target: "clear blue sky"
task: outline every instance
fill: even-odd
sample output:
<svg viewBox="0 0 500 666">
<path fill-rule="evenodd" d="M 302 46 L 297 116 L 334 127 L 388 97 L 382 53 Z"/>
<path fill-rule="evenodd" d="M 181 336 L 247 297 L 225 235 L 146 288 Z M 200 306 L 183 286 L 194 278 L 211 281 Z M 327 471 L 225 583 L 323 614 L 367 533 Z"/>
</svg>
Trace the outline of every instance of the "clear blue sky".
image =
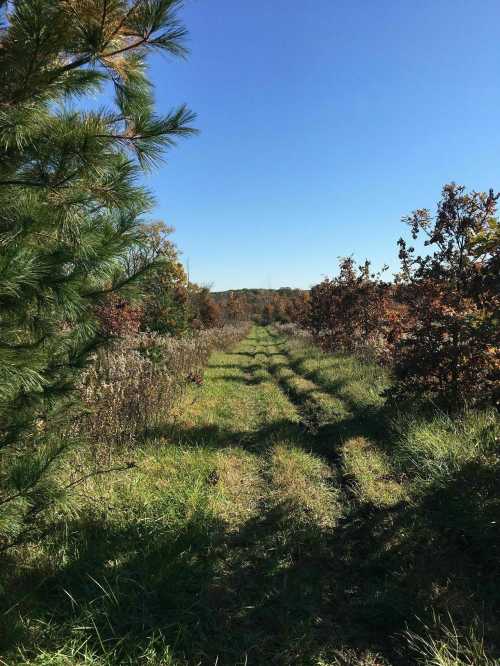
<svg viewBox="0 0 500 666">
<path fill-rule="evenodd" d="M 155 215 L 177 228 L 174 239 L 189 263 L 192 280 L 221 289 L 248 287 L 308 287 L 335 271 L 337 256 L 353 253 L 357 259 L 372 258 L 375 264 L 397 266 L 395 241 L 405 230 L 399 218 L 417 207 L 434 207 L 444 183 L 454 180 L 475 189 L 500 188 L 500 2 L 496 0 L 310 0 L 187 0 L 182 18 L 189 30 L 191 55 L 186 63 L 155 56 L 151 69 L 160 111 L 185 101 L 197 113 L 200 136 L 181 143 L 169 155 L 167 163 L 147 181 L 159 200 Z"/>
</svg>

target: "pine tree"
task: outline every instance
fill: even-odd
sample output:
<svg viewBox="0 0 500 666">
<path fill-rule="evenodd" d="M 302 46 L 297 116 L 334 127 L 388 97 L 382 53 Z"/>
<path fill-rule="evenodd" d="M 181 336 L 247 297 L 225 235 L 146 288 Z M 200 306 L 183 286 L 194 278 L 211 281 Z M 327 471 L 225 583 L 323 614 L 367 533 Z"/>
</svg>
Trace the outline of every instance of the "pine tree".
<svg viewBox="0 0 500 666">
<path fill-rule="evenodd" d="M 185 30 L 176 17 L 181 3 L 175 0 L 0 0 L 0 543 L 9 544 L 60 491 L 48 474 L 68 442 L 66 425 L 76 404 L 74 382 L 94 351 L 104 341 L 96 321 L 95 310 L 113 291 L 132 297 L 151 265 L 147 263 L 131 274 L 122 269 L 130 250 L 142 241 L 141 222 L 154 203 L 151 196 L 139 183 L 140 173 L 158 163 L 164 150 L 172 146 L 177 138 L 191 134 L 192 113 L 183 105 L 164 117 L 155 114 L 152 87 L 146 72 L 146 56 L 153 51 L 162 51 L 173 56 L 185 56 Z M 85 104 L 87 97 L 111 89 L 114 100 L 109 108 Z"/>
</svg>

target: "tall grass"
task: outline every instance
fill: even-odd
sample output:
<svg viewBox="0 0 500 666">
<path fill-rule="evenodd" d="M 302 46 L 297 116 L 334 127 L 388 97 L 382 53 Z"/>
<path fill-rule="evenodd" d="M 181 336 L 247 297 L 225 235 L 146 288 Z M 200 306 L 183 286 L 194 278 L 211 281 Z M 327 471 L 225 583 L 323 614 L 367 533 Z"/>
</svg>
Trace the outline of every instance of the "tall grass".
<svg viewBox="0 0 500 666">
<path fill-rule="evenodd" d="M 451 416 L 439 411 L 430 417 L 417 416 L 409 414 L 398 414 L 393 423 L 396 435 L 392 456 L 394 463 L 400 471 L 412 479 L 428 482 L 446 480 L 469 464 L 495 455 L 500 439 L 500 425 L 497 414 L 494 410 L 470 410 Z"/>
<path fill-rule="evenodd" d="M 492 639 L 500 627 L 496 611 L 498 596 L 494 589 L 498 564 L 498 526 L 500 518 L 500 421 L 495 409 L 467 409 L 459 413 L 447 414 L 430 406 L 423 410 L 420 404 L 413 413 L 386 402 L 384 392 L 390 384 L 389 370 L 345 354 L 325 354 L 294 326 L 274 328 L 287 336 L 286 354 L 294 371 L 336 397 L 345 405 L 339 423 L 320 428 L 318 437 L 339 455 L 353 520 L 366 515 L 371 516 L 359 538 L 359 547 L 368 560 L 397 561 L 397 572 L 389 566 L 389 575 L 404 580 L 411 598 L 403 602 L 397 593 L 389 602 L 415 614 L 452 613 L 458 624 L 407 635 L 408 663 L 430 666 L 491 666 L 500 663 L 489 656 L 499 648 Z M 384 664 L 378 658 L 347 650 L 327 664 Z M 484 642 L 475 629 L 480 617 L 486 632 Z M 384 544 L 381 553 L 373 553 L 374 545 L 380 536 Z M 408 617 L 409 624 L 415 626 L 415 617 Z M 398 585 L 387 585 L 396 592 Z M 373 578 L 368 586 L 377 584 Z"/>
<path fill-rule="evenodd" d="M 426 666 L 499 666 L 500 660 L 489 657 L 486 651 L 484 641 L 479 630 L 473 625 L 463 631 L 456 627 L 453 620 L 450 616 L 445 620 L 435 616 L 432 627 L 425 627 L 422 633 L 418 633 L 410 631 L 406 632 L 406 636 L 409 648 L 414 654 L 419 664 Z"/>
</svg>

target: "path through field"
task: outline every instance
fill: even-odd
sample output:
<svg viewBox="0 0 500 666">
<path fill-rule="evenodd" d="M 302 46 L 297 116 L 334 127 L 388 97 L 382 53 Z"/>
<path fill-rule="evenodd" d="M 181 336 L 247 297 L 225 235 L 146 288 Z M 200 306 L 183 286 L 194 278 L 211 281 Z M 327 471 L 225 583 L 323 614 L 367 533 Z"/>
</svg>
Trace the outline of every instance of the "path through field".
<svg viewBox="0 0 500 666">
<path fill-rule="evenodd" d="M 498 604 L 498 541 L 494 528 L 498 519 L 498 461 L 466 464 L 443 482 L 423 485 L 419 470 L 412 463 L 413 482 L 394 462 L 398 450 L 428 455 L 429 445 L 437 442 L 437 453 L 458 432 L 440 420 L 422 423 L 402 440 L 381 394 L 390 380 L 384 368 L 341 354 L 323 354 L 303 336 L 281 337 L 271 328 L 254 327 L 246 339 L 228 352 L 212 354 L 202 382 L 193 382 L 171 411 L 132 448 L 114 453 L 136 463 L 124 474 L 94 476 L 81 488 L 76 509 L 70 507 L 40 551 L 30 549 L 28 564 L 16 576 L 16 600 L 9 602 L 7 631 L 0 630 L 0 640 L 10 651 L 2 663 L 44 666 L 59 664 L 181 666 L 400 666 L 418 663 L 404 633 L 409 626 L 421 631 L 420 617 L 431 623 L 437 608 L 444 618 L 464 614 L 494 618 Z M 463 439 L 496 437 L 489 414 L 474 419 Z M 489 663 L 468 656 L 462 663 Z M 492 622 L 490 634 L 498 635 Z"/>
<path fill-rule="evenodd" d="M 334 390 L 327 391 L 309 377 L 316 377 L 314 357 L 304 366 L 292 360 L 285 340 L 265 328 L 256 328 L 233 352 L 214 354 L 206 371 L 203 387 L 196 387 L 186 396 L 176 428 L 168 435 L 189 449 L 200 446 L 200 456 L 210 454 L 208 481 L 212 486 L 209 498 L 215 520 L 221 522 L 223 537 L 213 542 L 207 571 L 192 584 L 199 587 L 185 618 L 179 616 L 178 596 L 173 596 L 178 626 L 190 632 L 192 652 L 207 655 L 206 663 L 233 664 L 317 664 L 340 630 L 343 644 L 349 643 L 349 634 L 359 636 L 364 644 L 377 634 L 377 626 L 359 628 L 345 606 L 362 608 L 363 600 L 358 598 L 358 573 L 350 567 L 352 540 L 339 538 L 348 496 L 345 491 L 335 444 L 339 439 L 338 425 L 352 423 L 353 415 L 347 392 L 343 400 Z"/>
<path fill-rule="evenodd" d="M 403 507 L 401 486 L 394 478 L 386 455 L 375 443 L 388 439 L 380 395 L 388 378 L 381 369 L 348 356 L 323 354 L 305 340 L 282 338 L 270 328 L 254 327 L 246 339 L 231 351 L 212 354 L 201 385 L 193 383 L 180 400 L 177 410 L 146 435 L 142 446 L 122 454 L 135 456 L 136 466 L 125 475 L 91 478 L 79 500 L 81 507 L 54 538 L 50 577 L 28 568 L 19 576 L 20 598 L 28 600 L 18 615 L 10 614 L 14 651 L 17 634 L 37 649 L 35 661 L 17 658 L 7 663 L 45 665 L 86 663 L 96 666 L 139 663 L 169 666 L 400 666 L 390 639 L 403 634 L 408 618 L 421 611 L 411 590 L 418 590 L 425 605 L 437 580 L 445 580 L 449 572 L 428 567 L 426 534 L 423 551 L 411 537 L 413 525 L 423 519 Z"/>
</svg>

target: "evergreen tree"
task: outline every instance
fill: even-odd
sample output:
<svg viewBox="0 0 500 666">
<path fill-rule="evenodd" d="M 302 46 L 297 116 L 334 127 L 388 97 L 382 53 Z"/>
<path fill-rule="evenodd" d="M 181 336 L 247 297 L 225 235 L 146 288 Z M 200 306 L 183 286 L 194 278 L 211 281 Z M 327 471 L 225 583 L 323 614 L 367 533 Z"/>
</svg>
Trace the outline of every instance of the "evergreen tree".
<svg viewBox="0 0 500 666">
<path fill-rule="evenodd" d="M 180 1 L 174 0 L 0 0 L 0 543 L 9 544 L 61 490 L 48 480 L 50 471 L 68 440 L 66 425 L 75 403 L 73 383 L 93 352 L 103 341 L 94 312 L 108 295 L 118 291 L 130 299 L 154 260 L 127 274 L 123 269 L 125 257 L 141 240 L 141 221 L 153 203 L 151 195 L 138 182 L 141 172 L 156 164 L 176 138 L 191 134 L 192 113 L 183 105 L 166 116 L 155 114 L 151 82 L 147 78 L 146 57 L 149 52 L 162 51 L 173 56 L 184 56 L 185 30 L 176 17 Z M 85 109 L 85 98 L 104 90 L 112 90 L 114 98 L 111 107 Z"/>
</svg>

